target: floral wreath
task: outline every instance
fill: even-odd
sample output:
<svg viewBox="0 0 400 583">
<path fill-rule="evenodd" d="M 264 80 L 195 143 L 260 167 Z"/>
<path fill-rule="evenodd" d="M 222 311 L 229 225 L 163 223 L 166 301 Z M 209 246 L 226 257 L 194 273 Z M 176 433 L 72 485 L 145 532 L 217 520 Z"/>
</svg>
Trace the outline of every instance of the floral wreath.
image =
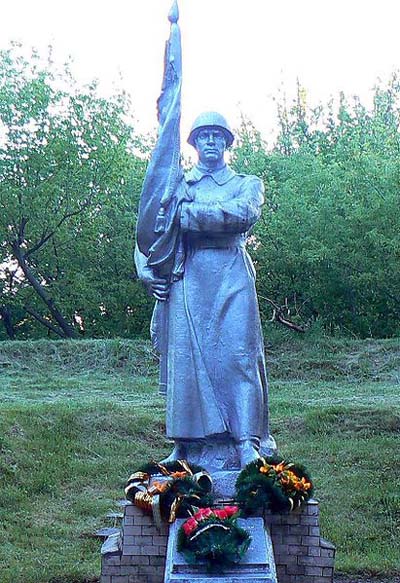
<svg viewBox="0 0 400 583">
<path fill-rule="evenodd" d="M 236 484 L 236 500 L 246 515 L 252 514 L 262 508 L 275 512 L 291 511 L 299 507 L 312 497 L 314 488 L 309 474 L 303 466 L 299 464 L 285 462 L 281 458 L 274 456 L 273 457 L 261 458 L 248 464 L 239 474 Z"/>
<path fill-rule="evenodd" d="M 212 478 L 202 467 L 189 463 L 185 460 L 178 460 L 164 464 L 155 462 L 148 463 L 132 474 L 129 478 L 125 488 L 126 498 L 145 511 L 153 514 L 155 523 L 159 527 L 162 521 L 172 522 L 177 518 L 185 518 L 192 515 L 200 507 L 208 506 L 214 502 L 211 494 L 212 486 Z"/>
<path fill-rule="evenodd" d="M 183 553 L 188 563 L 194 563 L 200 561 L 205 563 L 208 571 L 222 571 L 224 567 L 238 563 L 246 552 L 251 542 L 251 538 L 248 532 L 236 525 L 239 514 L 239 506 L 226 506 L 220 509 L 202 508 L 184 523 L 178 532 L 177 551 Z"/>
</svg>

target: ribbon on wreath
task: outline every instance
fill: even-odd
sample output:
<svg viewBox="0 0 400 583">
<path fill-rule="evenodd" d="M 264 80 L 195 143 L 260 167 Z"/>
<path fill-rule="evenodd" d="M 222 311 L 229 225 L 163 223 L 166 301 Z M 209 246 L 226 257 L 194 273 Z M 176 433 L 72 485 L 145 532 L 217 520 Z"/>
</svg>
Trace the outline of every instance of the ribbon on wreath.
<svg viewBox="0 0 400 583">
<path fill-rule="evenodd" d="M 189 478 L 206 493 L 212 492 L 212 479 L 209 473 L 205 470 L 193 472 L 186 460 L 177 460 L 176 463 L 180 465 L 181 469 L 176 471 L 171 471 L 164 465 L 160 463 L 155 463 L 158 473 L 148 473 L 140 471 L 133 473 L 129 478 L 125 490 L 126 498 L 132 502 L 132 503 L 146 512 L 152 513 L 155 524 L 159 529 L 161 526 L 162 518 L 161 507 L 164 495 L 168 492 L 175 483 L 175 481 L 184 478 Z M 183 501 L 187 498 L 201 499 L 199 495 L 195 493 L 187 493 L 177 490 L 171 505 L 168 510 L 168 522 L 171 523 L 175 521 L 179 509 Z"/>
</svg>

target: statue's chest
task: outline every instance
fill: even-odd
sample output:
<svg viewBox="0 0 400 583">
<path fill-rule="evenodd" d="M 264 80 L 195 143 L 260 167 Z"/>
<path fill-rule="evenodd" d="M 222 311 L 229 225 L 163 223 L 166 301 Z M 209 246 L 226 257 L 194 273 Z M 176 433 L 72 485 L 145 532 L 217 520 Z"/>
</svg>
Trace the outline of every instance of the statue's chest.
<svg viewBox="0 0 400 583">
<path fill-rule="evenodd" d="M 222 185 L 217 184 L 211 177 L 205 176 L 198 182 L 189 186 L 189 192 L 193 200 L 198 203 L 223 202 L 231 199 L 238 195 L 238 186 L 234 180 L 232 180 Z"/>
</svg>

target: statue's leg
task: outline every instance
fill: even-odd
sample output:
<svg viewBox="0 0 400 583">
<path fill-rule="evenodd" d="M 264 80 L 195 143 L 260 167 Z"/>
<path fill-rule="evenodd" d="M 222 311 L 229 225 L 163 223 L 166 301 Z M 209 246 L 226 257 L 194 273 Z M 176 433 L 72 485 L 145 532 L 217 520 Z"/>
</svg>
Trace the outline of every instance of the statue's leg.
<svg viewBox="0 0 400 583">
<path fill-rule="evenodd" d="M 258 439 L 246 439 L 238 442 L 237 447 L 240 463 L 242 470 L 247 464 L 260 458 L 259 450 L 260 446 L 260 443 Z"/>
<path fill-rule="evenodd" d="M 171 453 L 167 458 L 163 459 L 160 463 L 165 463 L 186 459 L 187 455 L 187 448 L 184 442 L 179 440 L 175 440 L 174 443 L 174 447 Z"/>
</svg>

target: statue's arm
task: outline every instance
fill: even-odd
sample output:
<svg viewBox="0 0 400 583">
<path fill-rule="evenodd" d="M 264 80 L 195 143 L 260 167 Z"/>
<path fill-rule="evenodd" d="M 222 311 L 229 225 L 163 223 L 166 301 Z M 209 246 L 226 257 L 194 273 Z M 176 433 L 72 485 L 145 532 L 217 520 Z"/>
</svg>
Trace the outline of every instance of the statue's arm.
<svg viewBox="0 0 400 583">
<path fill-rule="evenodd" d="M 224 202 L 212 202 L 206 203 L 186 202 L 182 203 L 180 222 L 183 231 L 245 233 L 252 227 L 261 215 L 261 208 L 264 201 L 264 187 L 262 181 L 258 178 L 254 176 L 248 176 L 244 178 L 237 195 Z"/>
<path fill-rule="evenodd" d="M 164 301 L 168 298 L 169 295 L 170 285 L 167 280 L 156 276 L 152 268 L 147 265 L 147 257 L 142 253 L 140 251 L 136 244 L 134 252 L 134 261 L 138 277 L 144 284 L 149 293 L 154 296 L 157 300 Z"/>
</svg>

